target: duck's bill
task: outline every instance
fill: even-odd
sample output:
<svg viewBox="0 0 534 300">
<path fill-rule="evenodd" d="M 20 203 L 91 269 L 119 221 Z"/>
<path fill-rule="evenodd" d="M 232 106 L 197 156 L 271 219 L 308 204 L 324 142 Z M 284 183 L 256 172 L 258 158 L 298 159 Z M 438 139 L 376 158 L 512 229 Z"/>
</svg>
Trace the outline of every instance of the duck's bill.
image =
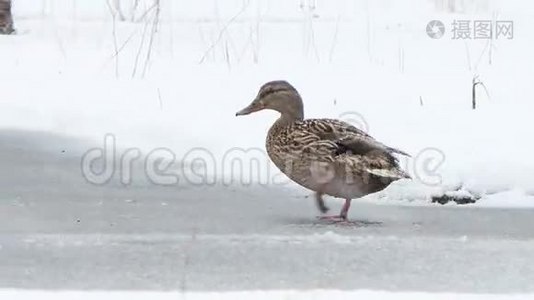
<svg viewBox="0 0 534 300">
<path fill-rule="evenodd" d="M 257 103 L 253 102 L 248 106 L 241 110 L 236 113 L 236 116 L 248 115 L 249 114 L 263 109 L 263 107 Z"/>
</svg>

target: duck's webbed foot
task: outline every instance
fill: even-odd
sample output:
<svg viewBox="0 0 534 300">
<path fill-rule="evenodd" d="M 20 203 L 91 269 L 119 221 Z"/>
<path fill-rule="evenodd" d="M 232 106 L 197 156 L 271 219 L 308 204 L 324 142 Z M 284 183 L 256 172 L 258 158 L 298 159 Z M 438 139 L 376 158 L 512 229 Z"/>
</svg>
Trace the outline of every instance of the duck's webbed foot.
<svg viewBox="0 0 534 300">
<path fill-rule="evenodd" d="M 324 213 L 328 212 L 329 208 L 326 206 L 322 197 L 323 193 L 321 193 L 317 192 L 315 196 L 316 196 L 316 204 L 320 212 L 324 214 Z"/>
<path fill-rule="evenodd" d="M 324 220 L 334 222 L 342 222 L 347 220 L 339 215 L 323 215 L 316 217 L 320 220 Z"/>
</svg>

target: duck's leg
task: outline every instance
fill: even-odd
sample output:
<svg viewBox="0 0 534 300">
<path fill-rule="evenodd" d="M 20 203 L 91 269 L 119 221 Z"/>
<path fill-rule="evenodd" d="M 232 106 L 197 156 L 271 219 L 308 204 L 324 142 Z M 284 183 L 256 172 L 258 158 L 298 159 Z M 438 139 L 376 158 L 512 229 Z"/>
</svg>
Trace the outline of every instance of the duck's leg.
<svg viewBox="0 0 534 300">
<path fill-rule="evenodd" d="M 348 211 L 349 211 L 351 203 L 351 199 L 346 199 L 344 204 L 341 210 L 339 215 L 332 215 L 320 216 L 319 218 L 322 220 L 328 220 L 336 222 L 347 222 Z"/>
<path fill-rule="evenodd" d="M 316 202 L 317 206 L 321 213 L 326 213 L 329 209 L 325 204 L 323 198 L 322 199 L 323 193 L 317 192 L 315 195 Z"/>
<path fill-rule="evenodd" d="M 327 211 L 328 213 L 329 208 L 325 205 L 323 197 L 322 198 L 323 194 L 324 193 L 318 192 L 315 194 L 316 198 L 316 203 L 318 208 L 323 215 L 319 216 L 318 218 L 322 220 L 328 220 L 337 222 L 342 220 L 340 216 L 341 215 L 324 215 Z"/>
<path fill-rule="evenodd" d="M 316 196 L 316 203 L 318 208 L 323 215 L 317 217 L 321 220 L 326 220 L 336 222 L 341 222 L 346 220 L 346 211 L 348 211 L 348 206 L 346 209 L 345 213 L 345 217 L 343 217 L 343 209 L 341 214 L 337 215 L 324 215 L 329 209 L 325 204 L 323 198 L 323 193 L 317 191 Z M 345 202 L 344 209 L 347 204 Z"/>
<path fill-rule="evenodd" d="M 344 220 L 347 220 L 348 211 L 349 211 L 351 203 L 351 199 L 346 199 L 344 204 L 340 213 L 340 217 Z"/>
</svg>

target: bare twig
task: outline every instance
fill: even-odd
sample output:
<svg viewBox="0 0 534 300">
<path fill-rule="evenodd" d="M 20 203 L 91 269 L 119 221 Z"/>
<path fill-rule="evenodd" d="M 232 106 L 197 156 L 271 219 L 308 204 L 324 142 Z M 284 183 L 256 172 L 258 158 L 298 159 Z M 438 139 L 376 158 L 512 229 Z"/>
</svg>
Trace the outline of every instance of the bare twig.
<svg viewBox="0 0 534 300">
<path fill-rule="evenodd" d="M 157 30 L 159 22 L 160 8 L 160 0 L 154 0 L 154 4 L 156 8 L 152 24 L 152 28 L 148 47 L 144 65 L 143 70 L 142 76 L 143 78 L 146 74 L 146 73 L 151 56 L 152 49 L 153 47 L 153 43 Z"/>
<path fill-rule="evenodd" d="M 110 61 L 115 59 L 122 51 L 131 40 L 138 32 L 137 30 L 133 32 L 128 36 L 128 37 L 118 48 L 118 49 L 117 53 L 113 53 L 105 62 L 103 66 L 105 68 Z"/>
<path fill-rule="evenodd" d="M 252 52 L 253 60 L 254 63 L 257 64 L 259 60 L 259 23 L 257 23 L 254 30 L 251 30 L 250 35 L 250 39 Z M 255 36 L 255 40 L 254 42 L 253 34 Z M 255 35 L 252 33 L 255 32 Z"/>
<path fill-rule="evenodd" d="M 198 63 L 201 64 L 204 62 L 208 54 L 213 51 L 217 44 L 218 45 L 221 40 L 223 36 L 227 31 L 228 27 L 242 14 L 245 12 L 248 7 L 250 3 L 250 1 L 246 1 L 245 3 L 239 12 L 229 19 L 220 31 L 217 37 L 217 38 L 204 53 Z"/>
<path fill-rule="evenodd" d="M 473 110 L 476 109 L 476 85 L 478 84 L 477 79 L 478 77 L 479 76 L 475 75 L 472 80 L 472 108 Z"/>
<path fill-rule="evenodd" d="M 250 46 L 254 60 L 255 56 L 255 52 L 253 38 L 253 32 L 252 28 L 250 28 L 247 42 L 238 54 L 237 57 L 237 62 L 241 62 L 243 58 L 246 54 L 248 51 L 248 50 Z"/>
<path fill-rule="evenodd" d="M 479 58 L 478 58 L 474 68 L 476 69 L 474 70 L 477 70 L 480 63 L 485 53 L 488 48 L 488 47 L 492 47 L 490 45 L 490 41 L 491 39 L 487 41 L 485 46 L 480 55 Z"/>
<path fill-rule="evenodd" d="M 398 54 L 399 71 L 402 73 L 404 73 L 404 49 L 401 41 L 399 39 Z"/>
<path fill-rule="evenodd" d="M 107 0 L 106 3 L 112 17 L 112 32 L 114 48 L 115 68 L 115 75 L 118 79 L 119 75 L 119 57 L 118 52 L 119 54 L 118 45 L 116 31 L 116 13 L 113 9 L 110 3 L 110 0 Z"/>
<path fill-rule="evenodd" d="M 493 52 L 496 48 L 495 44 L 494 43 L 494 36 L 491 36 L 491 38 L 487 40 L 487 42 L 484 48 L 479 57 L 475 66 L 475 72 L 478 68 L 478 66 L 487 50 L 488 56 L 488 64 L 490 65 L 492 64 Z M 497 16 L 497 14 L 493 12 L 493 21 L 492 19 L 493 24 L 495 24 Z M 496 34 L 494 33 L 492 32 L 492 34 Z"/>
<path fill-rule="evenodd" d="M 253 62 L 257 64 L 259 60 L 260 39 L 260 25 L 262 17 L 259 9 L 259 5 L 258 4 L 257 19 L 256 17 L 255 32 L 255 42 L 253 45 Z"/>
<path fill-rule="evenodd" d="M 152 27 L 151 34 L 147 51 L 147 55 L 144 64 L 142 77 L 143 76 L 144 78 L 147 68 L 151 55 L 151 51 L 154 38 L 159 23 L 160 5 L 159 0 L 155 0 L 152 4 L 143 14 L 137 21 L 145 20 L 147 16 L 152 10 L 156 9 L 156 12 L 152 21 Z M 146 21 L 144 26 L 140 44 L 135 58 L 133 71 L 132 72 L 132 79 L 136 75 L 140 57 L 145 43 L 147 30 L 150 23 L 149 21 Z"/>
<path fill-rule="evenodd" d="M 488 55 L 488 64 L 491 65 L 492 63 L 492 58 L 493 50 L 495 46 L 494 45 L 493 39 L 490 39 L 489 44 L 490 42 L 489 46 Z"/>
<path fill-rule="evenodd" d="M 58 45 L 60 51 L 64 59 L 68 58 L 67 57 L 67 53 L 65 49 L 63 41 L 61 38 L 58 30 L 57 27 L 54 26 L 54 36 Z"/>
<path fill-rule="evenodd" d="M 157 90 L 158 98 L 159 106 L 160 110 L 163 110 L 163 103 L 160 89 L 158 86 Z"/>
<path fill-rule="evenodd" d="M 139 4 L 139 0 L 135 0 L 131 8 L 130 13 L 130 19 L 133 23 L 135 20 L 135 15 Z"/>
<path fill-rule="evenodd" d="M 472 69 L 471 59 L 469 49 L 467 42 L 464 41 L 464 43 L 466 54 L 469 71 L 470 70 Z"/>
<path fill-rule="evenodd" d="M 170 50 L 171 58 L 174 58 L 174 24 L 173 20 L 174 20 L 172 3 L 174 2 L 170 1 L 168 4 L 168 10 L 170 15 L 170 19 L 168 23 L 169 25 L 169 33 Z"/>
<path fill-rule="evenodd" d="M 159 5 L 159 1 L 155 1 L 140 17 L 135 20 L 137 22 L 139 22 L 145 19 L 145 18 L 152 10 L 156 8 L 157 5 Z"/>
<path fill-rule="evenodd" d="M 336 21 L 335 30 L 329 54 L 329 62 L 332 62 L 333 58 L 333 56 L 337 42 L 338 33 L 339 29 L 340 16 L 339 14 Z"/>
<path fill-rule="evenodd" d="M 311 47 L 317 60 L 320 61 L 320 58 L 317 46 L 315 40 L 315 33 L 313 19 L 315 16 L 314 11 L 316 7 L 314 3 L 309 3 L 307 7 L 301 4 L 301 8 L 304 8 L 304 18 L 305 16 L 304 24 L 305 38 L 304 49 L 304 53 L 307 55 L 309 52 L 309 48 Z"/>
<path fill-rule="evenodd" d="M 237 58 L 237 62 L 241 62 L 247 53 L 250 46 L 253 61 L 256 65 L 258 63 L 259 47 L 259 38 L 258 40 L 259 28 L 258 30 L 259 25 L 257 24 L 255 25 L 250 27 L 249 30 L 249 35 L 247 43 L 245 45 L 242 49 L 238 54 Z"/>
<path fill-rule="evenodd" d="M 139 60 L 144 44 L 145 41 L 146 33 L 148 26 L 148 22 L 145 22 L 140 44 L 135 58 L 134 65 L 134 66 L 131 77 L 135 77 Z"/>
<path fill-rule="evenodd" d="M 133 32 L 133 33 L 129 35 L 127 39 L 119 46 L 116 52 L 112 57 L 114 58 L 116 56 L 120 53 L 129 42 L 136 34 L 138 32 Z"/>
<path fill-rule="evenodd" d="M 479 85 L 483 87 L 488 99 L 490 99 L 490 96 L 488 91 L 485 85 L 482 81 L 479 80 L 479 76 L 478 75 L 474 75 L 472 81 L 472 109 L 475 110 L 477 105 L 476 90 L 476 86 Z"/>
<path fill-rule="evenodd" d="M 492 36 L 489 42 L 490 42 L 488 53 L 488 64 L 491 65 L 492 63 L 492 58 L 493 50 L 495 46 L 494 45 L 494 41 L 493 36 Z M 497 16 L 498 18 L 497 12 L 494 12 L 493 15 L 493 24 L 497 23 L 496 22 Z"/>
<path fill-rule="evenodd" d="M 372 51 L 371 50 L 372 34 L 370 17 L 369 2 L 365 2 L 367 3 L 366 25 L 367 41 L 367 49 L 369 60 L 370 61 L 374 60 L 373 59 Z"/>
<path fill-rule="evenodd" d="M 126 19 L 122 11 L 121 4 L 121 0 L 113 0 L 113 8 L 115 12 L 116 15 L 118 15 L 120 21 L 124 21 Z"/>
<path fill-rule="evenodd" d="M 230 55 L 229 56 L 228 40 L 226 40 L 225 43 L 225 49 L 224 47 L 225 53 L 224 51 L 225 56 L 225 60 L 229 69 L 231 68 Z"/>
</svg>

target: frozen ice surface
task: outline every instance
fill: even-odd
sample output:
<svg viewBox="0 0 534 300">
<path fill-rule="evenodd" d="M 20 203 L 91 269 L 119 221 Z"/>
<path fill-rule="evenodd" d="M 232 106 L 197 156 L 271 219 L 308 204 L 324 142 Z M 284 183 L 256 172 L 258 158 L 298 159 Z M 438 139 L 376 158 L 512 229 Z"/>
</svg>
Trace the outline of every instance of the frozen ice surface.
<svg viewBox="0 0 534 300">
<path fill-rule="evenodd" d="M 316 209 L 308 192 L 299 188 L 220 186 L 202 187 L 194 186 L 162 187 L 140 182 L 128 187 L 112 183 L 102 186 L 89 185 L 80 175 L 78 155 L 85 142 L 57 135 L 20 131 L 2 131 L 0 155 L 4 165 L 0 174 L 0 287 L 5 289 L 118 290 L 238 291 L 251 290 L 313 290 L 320 289 L 406 291 L 467 293 L 525 293 L 534 291 L 534 231 L 534 210 L 432 205 L 426 206 L 378 205 L 356 201 L 349 218 L 359 221 L 358 226 L 338 226 L 321 223 L 315 219 Z M 328 198 L 333 210 L 339 209 L 340 201 Z"/>
<path fill-rule="evenodd" d="M 169 292 L 141 291 L 89 291 L 41 291 L 0 290 L 0 297 L 6 297 L 6 299 L 19 300 L 68 300 L 73 299 L 82 300 L 105 299 L 135 300 L 140 299 L 171 300 L 206 300 L 215 299 L 219 300 L 234 299 L 257 299 L 261 300 L 282 299 L 287 300 L 314 299 L 318 300 L 337 299 L 360 299 L 360 298 L 373 300 L 406 299 L 414 300 L 425 299 L 435 299 L 439 300 L 443 299 L 476 300 L 480 299 L 489 300 L 511 300 L 532 299 L 532 294 L 468 294 L 446 293 L 400 292 L 374 291 L 366 290 L 351 291 L 333 290 L 321 290 L 299 291 L 295 290 L 265 291 L 212 292 L 177 292 L 173 291 Z"/>
</svg>

